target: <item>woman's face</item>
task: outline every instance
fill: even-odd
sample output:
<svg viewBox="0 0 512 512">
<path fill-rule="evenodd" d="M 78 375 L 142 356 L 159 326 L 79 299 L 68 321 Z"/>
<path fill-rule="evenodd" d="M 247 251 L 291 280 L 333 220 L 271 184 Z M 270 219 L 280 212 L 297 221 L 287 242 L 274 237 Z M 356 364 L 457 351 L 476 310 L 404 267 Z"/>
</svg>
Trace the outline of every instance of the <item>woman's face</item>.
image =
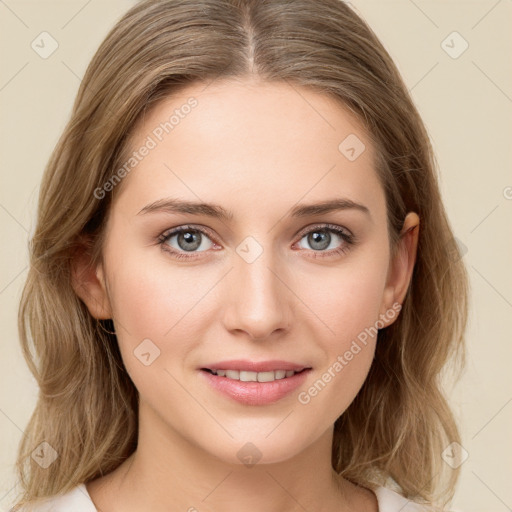
<svg viewBox="0 0 512 512">
<path fill-rule="evenodd" d="M 375 329 L 391 324 L 398 314 L 396 291 L 404 274 L 395 280 L 390 259 L 385 197 L 373 165 L 374 151 L 359 122 L 346 110 L 322 94 L 287 84 L 225 81 L 191 86 L 154 107 L 139 123 L 131 136 L 131 157 L 108 220 L 103 264 L 97 270 L 96 306 L 89 302 L 91 313 L 100 318 L 113 318 L 125 366 L 140 395 L 142 423 L 161 433 L 177 436 L 225 461 L 241 463 L 241 447 L 262 457 L 261 462 L 280 462 L 301 451 L 327 432 L 356 396 L 367 375 L 375 352 Z M 271 362 L 266 369 L 283 369 L 282 360 L 306 372 L 272 382 L 226 382 L 227 377 L 210 375 L 204 368 L 217 369 L 219 361 Z M 283 375 L 265 372 L 255 377 L 262 380 Z M 311 205 L 336 203 L 338 207 L 314 209 Z M 184 202 L 214 206 L 175 206 Z M 251 370 L 247 363 L 235 363 L 242 370 Z M 186 226 L 182 234 L 171 231 Z"/>
</svg>

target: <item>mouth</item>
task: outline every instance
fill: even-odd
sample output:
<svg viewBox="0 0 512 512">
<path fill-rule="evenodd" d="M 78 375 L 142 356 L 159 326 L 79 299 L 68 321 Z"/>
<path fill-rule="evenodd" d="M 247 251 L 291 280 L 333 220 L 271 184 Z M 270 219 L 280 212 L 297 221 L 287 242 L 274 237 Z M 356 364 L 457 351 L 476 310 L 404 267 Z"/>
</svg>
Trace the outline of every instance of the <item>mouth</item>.
<svg viewBox="0 0 512 512">
<path fill-rule="evenodd" d="M 296 367 L 295 370 L 279 369 L 255 372 L 257 371 L 210 368 L 199 368 L 199 374 L 204 377 L 204 382 L 213 390 L 235 401 L 247 406 L 262 406 L 272 404 L 293 394 L 295 390 L 306 383 L 312 368 Z"/>
<path fill-rule="evenodd" d="M 273 382 L 279 380 L 290 378 L 297 374 L 305 372 L 312 368 L 303 368 L 299 370 L 289 370 L 281 369 L 269 371 L 255 372 L 257 371 L 235 370 L 225 370 L 217 369 L 201 368 L 202 371 L 221 377 L 232 380 L 244 382 L 258 382 L 262 383 L 267 382 Z"/>
</svg>

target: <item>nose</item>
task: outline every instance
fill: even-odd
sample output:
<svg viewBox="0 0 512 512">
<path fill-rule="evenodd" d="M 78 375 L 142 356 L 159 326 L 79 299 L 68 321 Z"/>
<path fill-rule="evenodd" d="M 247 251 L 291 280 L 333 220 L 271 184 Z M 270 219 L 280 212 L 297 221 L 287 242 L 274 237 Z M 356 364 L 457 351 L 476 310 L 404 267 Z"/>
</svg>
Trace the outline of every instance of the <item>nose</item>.
<svg viewBox="0 0 512 512">
<path fill-rule="evenodd" d="M 229 273 L 227 287 L 229 295 L 224 313 L 224 323 L 227 330 L 236 334 L 242 332 L 253 340 L 264 340 L 269 338 L 276 332 L 285 332 L 289 329 L 291 321 L 291 306 L 290 301 L 293 295 L 287 286 L 287 272 L 280 266 L 276 265 L 276 261 L 270 257 L 270 251 L 264 251 L 256 260 L 249 263 L 240 257 L 236 256 L 233 270 Z"/>
</svg>

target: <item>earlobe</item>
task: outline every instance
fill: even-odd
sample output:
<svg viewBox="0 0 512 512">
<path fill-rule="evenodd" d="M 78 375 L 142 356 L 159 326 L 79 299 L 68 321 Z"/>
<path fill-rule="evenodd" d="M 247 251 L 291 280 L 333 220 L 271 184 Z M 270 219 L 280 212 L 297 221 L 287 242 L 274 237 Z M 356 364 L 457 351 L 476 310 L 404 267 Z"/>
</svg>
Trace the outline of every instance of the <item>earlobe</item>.
<svg viewBox="0 0 512 512">
<path fill-rule="evenodd" d="M 409 287 L 416 259 L 419 230 L 419 216 L 414 212 L 409 212 L 406 217 L 401 231 L 397 249 L 389 267 L 387 281 L 383 296 L 381 316 L 392 308 L 394 304 L 403 304 L 407 291 Z"/>
<path fill-rule="evenodd" d="M 108 319 L 113 317 L 107 292 L 103 266 L 100 262 L 95 269 L 91 264 L 89 251 L 87 246 L 82 245 L 73 255 L 71 267 L 71 280 L 72 286 L 75 292 L 86 305 L 92 316 L 97 319 Z"/>
</svg>

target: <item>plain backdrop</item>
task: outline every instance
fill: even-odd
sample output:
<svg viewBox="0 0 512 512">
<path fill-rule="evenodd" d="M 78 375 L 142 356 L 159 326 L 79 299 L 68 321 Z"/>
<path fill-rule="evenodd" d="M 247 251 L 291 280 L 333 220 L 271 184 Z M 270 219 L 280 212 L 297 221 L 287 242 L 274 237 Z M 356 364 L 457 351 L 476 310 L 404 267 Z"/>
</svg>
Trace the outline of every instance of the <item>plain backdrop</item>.
<svg viewBox="0 0 512 512">
<path fill-rule="evenodd" d="M 450 387 L 450 400 L 461 425 L 464 448 L 468 453 L 452 509 L 468 512 L 504 512 L 512 509 L 512 380 L 509 368 L 511 360 L 512 276 L 510 269 L 512 258 L 512 60 L 512 0 L 435 1 L 415 0 L 354 0 L 351 5 L 368 21 L 396 62 L 431 135 L 439 165 L 442 194 L 471 279 L 471 311 L 468 329 L 468 367 L 459 384 Z M 125 0 L 84 0 L 44 1 L 0 0 L 0 45 L 2 53 L 0 72 L 0 140 L 1 162 L 0 209 L 1 242 L 0 299 L 1 344 L 0 371 L 0 510 L 8 511 L 16 489 L 14 466 L 16 449 L 36 401 L 37 388 L 20 352 L 17 328 L 17 311 L 21 290 L 27 274 L 27 240 L 33 231 L 38 191 L 43 169 L 68 119 L 77 89 L 88 63 L 106 33 L 134 2 Z"/>
</svg>

